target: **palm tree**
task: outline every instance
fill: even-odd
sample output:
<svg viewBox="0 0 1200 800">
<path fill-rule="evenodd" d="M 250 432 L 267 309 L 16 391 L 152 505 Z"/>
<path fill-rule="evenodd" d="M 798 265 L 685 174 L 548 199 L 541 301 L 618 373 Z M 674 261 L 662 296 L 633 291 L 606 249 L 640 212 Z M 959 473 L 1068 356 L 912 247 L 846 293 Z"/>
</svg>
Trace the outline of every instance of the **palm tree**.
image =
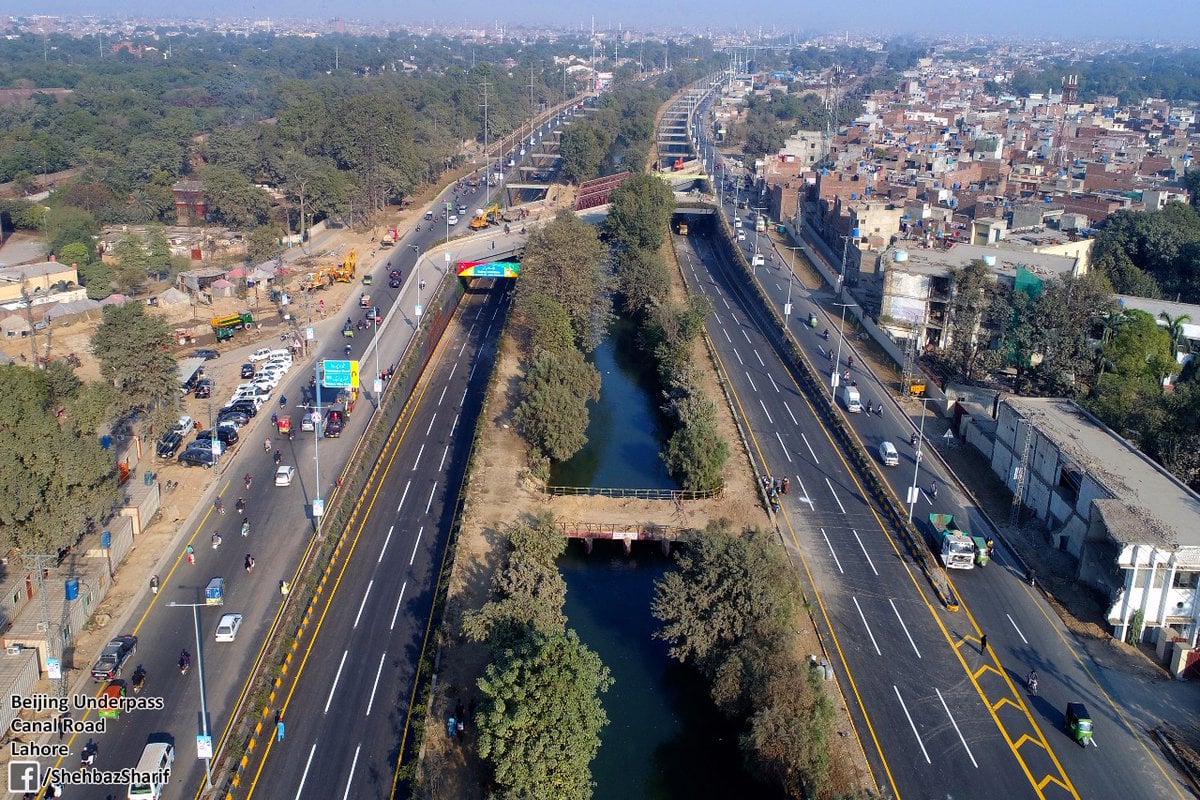
<svg viewBox="0 0 1200 800">
<path fill-rule="evenodd" d="M 1165 312 L 1160 312 L 1159 319 L 1163 320 L 1166 324 L 1165 326 L 1170 336 L 1173 349 L 1173 353 L 1183 352 L 1180 345 L 1187 346 L 1187 340 L 1184 334 L 1183 327 L 1185 323 L 1190 321 L 1190 315 L 1186 314 L 1182 314 L 1173 318 Z"/>
</svg>

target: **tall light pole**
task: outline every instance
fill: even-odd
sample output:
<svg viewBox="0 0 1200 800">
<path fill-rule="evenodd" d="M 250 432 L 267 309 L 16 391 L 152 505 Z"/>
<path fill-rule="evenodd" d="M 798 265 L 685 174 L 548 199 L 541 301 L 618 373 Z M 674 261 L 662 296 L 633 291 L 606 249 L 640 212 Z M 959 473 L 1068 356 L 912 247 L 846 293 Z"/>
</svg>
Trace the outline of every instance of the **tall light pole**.
<svg viewBox="0 0 1200 800">
<path fill-rule="evenodd" d="M 416 255 L 415 266 L 415 276 L 417 280 L 417 289 L 416 302 L 414 314 L 416 327 L 419 327 L 422 310 L 421 301 L 421 293 L 422 281 L 420 273 L 420 253 L 418 244 L 411 245 Z"/>
<path fill-rule="evenodd" d="M 314 374 L 315 416 L 313 428 L 314 432 L 314 453 L 316 494 L 312 504 L 315 529 L 319 532 L 323 514 L 323 501 L 320 496 L 321 489 L 319 461 L 319 447 L 323 434 L 320 402 L 323 377 L 321 370 L 321 361 L 318 360 L 314 365 Z"/>
<path fill-rule="evenodd" d="M 838 377 L 840 366 L 840 354 L 844 337 L 844 322 L 846 309 L 855 305 L 854 303 L 835 303 L 834 306 L 840 306 L 842 310 L 841 315 L 841 322 L 838 333 L 838 344 L 835 358 L 832 365 L 831 380 L 831 398 L 835 395 L 838 382 Z"/>
<path fill-rule="evenodd" d="M 908 522 L 912 523 L 915 505 L 919 492 L 917 488 L 919 475 L 919 471 L 924 442 L 923 429 L 925 419 L 926 403 L 928 398 L 922 398 L 922 410 L 918 436 L 917 447 L 915 458 L 913 481 L 909 491 L 909 497 Z"/>
<path fill-rule="evenodd" d="M 801 248 L 798 246 L 791 246 L 787 248 L 791 252 L 788 280 L 788 287 L 787 298 L 784 307 L 785 324 L 784 325 L 785 331 L 789 330 L 790 316 L 792 306 L 791 301 L 792 285 L 795 279 L 794 270 L 794 260 L 795 252 Z"/>
<path fill-rule="evenodd" d="M 212 789 L 211 758 L 211 738 L 209 734 L 202 652 L 201 648 L 198 609 L 207 605 L 206 603 L 180 603 L 171 601 L 169 607 L 188 607 L 192 609 L 194 628 L 196 657 L 200 692 L 202 736 L 207 742 L 209 755 L 203 758 L 205 765 L 206 780 L 205 789 Z"/>
</svg>

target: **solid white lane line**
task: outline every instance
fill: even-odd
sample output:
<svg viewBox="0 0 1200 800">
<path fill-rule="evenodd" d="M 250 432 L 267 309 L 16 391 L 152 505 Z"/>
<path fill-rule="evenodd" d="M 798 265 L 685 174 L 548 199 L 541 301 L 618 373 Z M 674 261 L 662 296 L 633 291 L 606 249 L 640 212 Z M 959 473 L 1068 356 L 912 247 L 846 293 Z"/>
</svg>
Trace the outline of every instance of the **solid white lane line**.
<svg viewBox="0 0 1200 800">
<path fill-rule="evenodd" d="M 386 656 L 386 650 L 381 656 L 374 682 L 372 688 L 367 710 L 365 716 L 369 716 L 371 712 L 382 670 Z"/>
<path fill-rule="evenodd" d="M 316 742 L 312 746 L 303 772 L 302 777 L 294 797 L 298 799 L 301 796 L 312 761 L 315 754 Z"/>
<path fill-rule="evenodd" d="M 418 467 L 419 462 L 424 450 L 424 444 L 422 443 L 420 447 L 419 451 L 415 459 L 412 467 L 412 471 L 416 471 Z"/>
<path fill-rule="evenodd" d="M 439 465 L 438 472 L 442 472 L 444 465 L 448 452 L 449 445 L 447 444 L 444 449 Z"/>
<path fill-rule="evenodd" d="M 342 657 L 332 685 L 329 691 L 329 695 L 326 702 L 323 713 L 327 713 L 330 707 L 346 660 L 348 655 L 348 650 L 345 650 Z"/>
<path fill-rule="evenodd" d="M 815 506 L 804 485 L 799 475 L 795 476 L 797 485 L 800 487 L 802 494 L 796 498 L 800 502 L 806 503 L 810 506 L 810 510 L 815 511 Z"/>
<path fill-rule="evenodd" d="M 742 358 L 736 349 L 737 348 L 733 348 L 733 351 L 738 360 L 740 364 L 744 366 L 744 362 Z"/>
<path fill-rule="evenodd" d="M 962 744 L 973 764 L 977 768 L 979 766 L 958 725 L 945 700 L 940 691 L 935 686 L 935 691 L 944 708 L 949 719 L 959 737 Z"/>
<path fill-rule="evenodd" d="M 844 574 L 844 570 L 841 565 L 836 552 L 831 543 L 824 529 L 820 527 L 821 534 L 825 540 L 835 563 L 839 571 L 839 573 Z"/>
<path fill-rule="evenodd" d="M 361 743 L 356 749 L 347 781 L 346 788 L 342 800 L 348 800 L 349 795 L 353 782 L 353 777 L 359 755 L 361 748 Z"/>
<path fill-rule="evenodd" d="M 360 618 L 373 585 L 373 579 L 369 581 L 361 601 L 360 603 L 360 607 L 356 615 L 352 628 L 357 628 Z"/>
<path fill-rule="evenodd" d="M 397 599 L 392 619 L 388 630 L 393 630 L 395 625 L 406 588 L 407 582 L 405 581 L 401 589 Z"/>
<path fill-rule="evenodd" d="M 437 413 L 434 412 L 427 427 L 426 435 L 429 436 L 431 432 L 433 424 L 436 420 Z"/>
<path fill-rule="evenodd" d="M 776 436 L 787 459 L 789 463 L 792 462 L 791 456 L 788 452 L 787 448 L 778 432 L 776 432 Z"/>
<path fill-rule="evenodd" d="M 859 544 L 864 556 L 866 559 L 873 573 L 878 577 L 879 574 L 874 566 L 873 562 L 862 541 L 856 529 L 852 529 L 852 533 Z"/>
<path fill-rule="evenodd" d="M 394 525 L 390 526 L 384 542 L 381 548 L 377 563 L 381 563 L 385 553 L 392 534 L 394 529 Z"/>
<path fill-rule="evenodd" d="M 786 401 L 784 403 L 785 409 L 786 409 L 794 424 L 799 425 L 798 421 Z"/>
<path fill-rule="evenodd" d="M 396 508 L 396 511 L 399 512 L 407 496 L 407 494 L 411 485 L 411 480 L 407 481 L 400 500 Z"/>
<path fill-rule="evenodd" d="M 768 419 L 769 424 L 774 425 L 773 419 L 768 411 L 764 401 L 760 397 L 760 405 L 764 411 Z"/>
<path fill-rule="evenodd" d="M 1028 644 L 1028 641 L 1013 618 L 1008 614 L 1005 615 L 1022 640 L 1023 644 Z"/>
<path fill-rule="evenodd" d="M 861 620 L 866 630 L 877 655 L 882 655 L 872 631 L 867 621 L 856 596 L 852 598 L 858 612 Z"/>
<path fill-rule="evenodd" d="M 915 643 L 897 608 L 893 599 L 889 598 L 889 602 L 908 639 L 918 658 L 922 657 L 920 652 Z"/>
<path fill-rule="evenodd" d="M 825 480 L 830 491 L 833 495 L 842 513 L 844 514 L 846 513 L 845 509 L 837 495 L 837 494 L 827 476 Z"/>
<path fill-rule="evenodd" d="M 893 687 L 898 700 L 909 722 L 910 726 L 917 741 L 921 748 L 923 754 L 927 763 L 931 763 L 928 753 L 912 719 L 911 715 L 908 710 L 897 687 L 894 685 Z"/>
<path fill-rule="evenodd" d="M 802 439 L 806 445 L 815 464 L 820 464 L 819 460 L 815 454 L 815 452 L 803 432 L 801 434 Z"/>
<path fill-rule="evenodd" d="M 749 373 L 748 372 L 744 372 L 751 386 L 753 391 L 757 393 L 757 387 Z"/>
<path fill-rule="evenodd" d="M 431 490 L 431 492 L 426 507 L 425 512 L 427 515 L 430 511 L 432 504 L 438 485 L 436 481 L 435 481 Z"/>
<path fill-rule="evenodd" d="M 409 564 L 411 567 L 415 561 L 415 556 L 417 552 L 419 544 L 420 539 L 423 532 L 423 526 L 421 526 L 418 531 Z"/>
<path fill-rule="evenodd" d="M 754 354 L 759 361 L 761 366 L 765 368 L 765 363 L 756 349 L 753 350 Z"/>
<path fill-rule="evenodd" d="M 781 391 L 779 387 L 774 380 L 772 376 L 768 372 L 768 377 L 773 387 L 777 393 L 780 393 Z M 757 355 L 757 350 L 756 353 Z"/>
</svg>

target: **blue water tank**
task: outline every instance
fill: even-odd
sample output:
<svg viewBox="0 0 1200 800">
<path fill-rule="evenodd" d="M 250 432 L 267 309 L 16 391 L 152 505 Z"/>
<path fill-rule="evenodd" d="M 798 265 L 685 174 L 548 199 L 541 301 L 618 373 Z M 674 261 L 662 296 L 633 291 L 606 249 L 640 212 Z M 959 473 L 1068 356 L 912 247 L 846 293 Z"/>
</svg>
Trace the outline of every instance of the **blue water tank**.
<svg viewBox="0 0 1200 800">
<path fill-rule="evenodd" d="M 65 582 L 65 599 L 69 602 L 76 600 L 78 598 L 79 590 L 79 582 L 77 578 L 68 578 Z"/>
</svg>

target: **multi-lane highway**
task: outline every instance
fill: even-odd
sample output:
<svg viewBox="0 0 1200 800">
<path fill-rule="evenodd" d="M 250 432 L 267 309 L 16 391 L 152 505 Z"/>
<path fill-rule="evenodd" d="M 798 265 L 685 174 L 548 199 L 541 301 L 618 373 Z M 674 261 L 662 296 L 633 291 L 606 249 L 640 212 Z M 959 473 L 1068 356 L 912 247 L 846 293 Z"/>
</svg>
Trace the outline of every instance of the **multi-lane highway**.
<svg viewBox="0 0 1200 800">
<path fill-rule="evenodd" d="M 944 609 L 876 514 L 855 474 L 848 466 L 779 353 L 780 325 L 747 290 L 745 276 L 711 235 L 676 238 L 688 284 L 714 301 L 708 331 L 751 436 L 752 450 L 762 472 L 791 480 L 778 520 L 819 600 L 816 616 L 827 636 L 842 688 L 879 786 L 902 797 L 1183 797 L 1179 783 L 1140 732 L 1135 730 L 1078 654 L 1071 635 L 1040 597 L 1021 581 L 1014 559 L 1001 546 L 992 565 L 951 575 L 963 604 L 957 613 Z M 834 298 L 809 294 L 777 257 L 755 275 L 781 313 L 790 290 L 792 331 L 811 366 L 829 379 L 831 349 L 841 348 L 840 371 L 855 354 L 853 374 L 866 401 L 884 405 L 881 414 L 846 414 L 847 421 L 869 453 L 887 438 L 901 451 L 900 467 L 876 467 L 901 500 L 914 479 L 915 453 L 907 442 L 915 427 L 856 356 L 852 342 L 821 338 L 823 328 L 838 329 L 821 302 Z M 916 484 L 927 489 L 936 480 L 942 488 L 936 501 L 921 490 L 913 513 L 920 521 L 932 511 L 952 512 L 976 531 L 987 531 L 985 520 L 958 493 L 927 442 Z M 1080 748 L 1063 731 L 1063 708 L 1071 700 L 1085 701 L 1097 721 L 1096 747 Z M 1031 697 L 1023 683 L 1030 668 L 1040 673 L 1039 695 Z M 804 323 L 811 311 L 820 321 L 814 330 Z M 721 211 L 730 217 L 738 211 L 727 203 Z"/>
</svg>

